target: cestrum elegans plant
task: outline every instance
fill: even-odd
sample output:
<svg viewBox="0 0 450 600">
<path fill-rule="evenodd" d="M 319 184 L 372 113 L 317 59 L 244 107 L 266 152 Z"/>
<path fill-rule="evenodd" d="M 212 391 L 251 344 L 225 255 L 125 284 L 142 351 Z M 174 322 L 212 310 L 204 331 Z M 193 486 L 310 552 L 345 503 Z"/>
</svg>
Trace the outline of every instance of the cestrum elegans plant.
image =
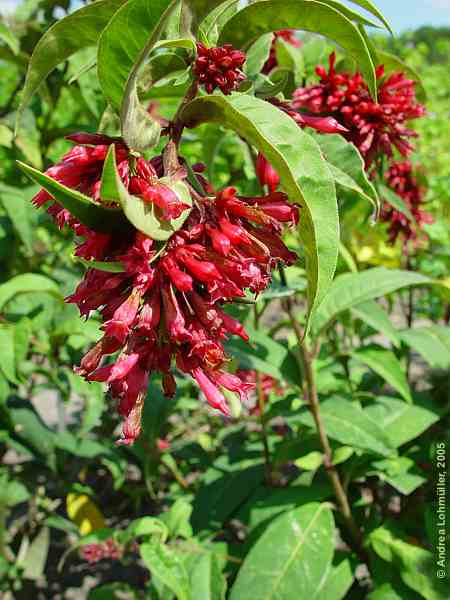
<svg viewBox="0 0 450 600">
<path fill-rule="evenodd" d="M 83 318 L 97 313 L 102 319 L 102 337 L 83 358 L 75 370 L 89 381 L 105 382 L 111 399 L 123 419 L 121 443 L 131 444 L 141 432 L 141 416 L 148 389 L 160 383 L 167 397 L 175 395 L 177 373 L 192 377 L 212 407 L 230 416 L 233 396 L 243 401 L 255 384 L 232 369 L 224 343 L 231 335 L 252 343 L 243 325 L 226 310 L 235 302 L 249 302 L 268 287 L 274 269 L 302 261 L 306 271 L 308 308 L 303 335 L 307 336 L 312 315 L 327 292 L 334 275 L 339 247 L 339 225 L 336 190 L 346 166 L 330 165 L 320 140 L 333 133 L 348 136 L 355 126 L 354 117 L 337 118 L 332 114 L 321 114 L 326 95 L 339 96 L 341 86 L 357 85 L 368 107 L 377 102 L 379 71 L 375 71 L 374 51 L 362 27 L 368 19 L 336 2 L 270 0 L 252 3 L 152 0 L 97 0 L 59 21 L 44 34 L 33 52 L 23 92 L 20 113 L 50 72 L 73 54 L 86 48 L 96 49 L 95 60 L 99 81 L 107 106 L 102 125 L 114 114 L 121 124 L 115 134 L 92 122 L 91 133 L 75 132 L 67 137 L 74 145 L 59 162 L 43 172 L 21 163 L 20 168 L 43 189 L 32 200 L 37 207 L 45 207 L 60 227 L 70 227 L 75 235 L 75 254 L 88 267 L 84 277 L 66 301 L 76 304 Z M 246 194 L 232 186 L 215 190 L 201 163 L 192 165 L 183 154 L 185 131 L 212 122 L 235 132 L 255 158 L 255 171 L 262 185 L 258 193 Z M 335 74 L 333 57 L 318 86 L 297 90 L 291 103 L 287 80 L 279 77 L 280 66 L 275 49 L 280 40 L 295 50 L 300 44 L 293 31 L 303 30 L 326 36 L 359 66 L 365 85 Z M 149 103 L 155 86 L 168 84 L 178 104 L 168 119 L 159 118 Z M 284 228 L 298 228 L 303 247 L 299 258 L 282 240 Z M 359 147 L 366 160 L 370 160 L 375 133 L 363 130 Z M 401 150 L 409 133 L 403 129 L 390 142 Z M 402 82 L 392 77 L 381 86 L 381 94 Z M 369 8 L 375 17 L 384 20 L 371 3 L 353 2 Z M 361 190 L 348 173 L 345 182 L 356 190 Z M 360 176 L 366 178 L 360 158 Z"/>
</svg>

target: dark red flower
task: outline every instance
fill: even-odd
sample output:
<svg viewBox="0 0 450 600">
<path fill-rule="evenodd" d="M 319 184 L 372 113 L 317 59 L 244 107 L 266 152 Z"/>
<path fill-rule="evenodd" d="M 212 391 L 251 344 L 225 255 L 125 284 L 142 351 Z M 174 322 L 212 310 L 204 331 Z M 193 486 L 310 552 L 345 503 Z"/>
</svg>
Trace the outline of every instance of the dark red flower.
<svg viewBox="0 0 450 600">
<path fill-rule="evenodd" d="M 77 252 L 104 262 L 119 261 L 124 265 L 125 271 L 116 273 L 90 268 L 68 301 L 77 304 L 82 315 L 88 317 L 92 311 L 99 311 L 103 320 L 103 337 L 83 358 L 77 372 L 88 380 L 106 382 L 111 397 L 117 401 L 118 412 L 124 418 L 121 443 L 131 444 L 140 433 L 142 411 L 150 377 L 157 372 L 161 374 L 163 391 L 168 398 L 175 394 L 174 367 L 195 379 L 210 405 L 228 415 L 227 394 L 234 393 L 244 398 L 252 386 L 223 370 L 229 360 L 222 343 L 233 334 L 247 341 L 248 335 L 241 323 L 224 311 L 225 304 L 245 295 L 245 289 L 258 294 L 269 284 L 272 270 L 279 260 L 289 265 L 297 258 L 282 242 L 280 235 L 284 223 L 296 224 L 299 216 L 297 207 L 289 203 L 286 195 L 278 191 L 259 197 L 240 197 L 235 188 L 229 187 L 214 195 L 195 197 L 195 205 L 183 226 L 163 245 L 131 227 L 121 235 L 103 237 L 67 217 L 81 239 Z M 102 161 L 96 161 L 91 169 L 90 148 L 77 147 L 70 152 L 70 166 L 66 158 L 50 170 L 53 177 L 63 172 L 78 173 L 72 181 L 79 188 L 92 189 L 92 180 L 101 177 Z M 164 175 L 159 158 L 150 162 L 130 157 L 134 175 L 125 181 L 131 191 L 144 197 L 146 186 L 158 186 L 157 180 Z M 88 167 L 89 187 L 84 182 L 84 167 Z M 56 219 L 62 209 L 54 203 Z M 119 148 L 123 147 L 128 165 L 127 149 L 115 141 Z"/>
<path fill-rule="evenodd" d="M 417 240 L 418 233 L 424 224 L 428 224 L 433 222 L 432 216 L 421 208 L 424 202 L 424 190 L 419 184 L 414 174 L 413 166 L 410 161 L 393 163 L 389 169 L 385 172 L 385 179 L 388 186 L 402 199 L 412 215 L 414 220 L 412 220 L 405 214 L 386 202 L 383 207 L 381 214 L 381 220 L 389 224 L 388 232 L 390 244 L 394 244 L 399 236 L 406 242 Z"/>
<path fill-rule="evenodd" d="M 246 76 L 240 71 L 246 59 L 245 53 L 235 49 L 229 44 L 219 47 L 208 48 L 201 43 L 197 43 L 197 58 L 194 65 L 193 71 L 199 83 L 204 86 L 207 93 L 212 93 L 217 87 L 225 94 L 230 94 Z"/>
<path fill-rule="evenodd" d="M 425 115 L 425 108 L 415 99 L 415 81 L 406 78 L 402 72 L 392 73 L 389 77 L 384 77 L 384 68 L 381 64 L 376 70 L 378 82 L 378 102 L 374 102 L 369 93 L 367 85 L 360 73 L 352 74 L 346 72 L 338 73 L 335 68 L 336 56 L 334 52 L 330 55 L 328 72 L 322 65 L 316 68 L 321 83 L 296 90 L 293 97 L 292 107 L 298 109 L 306 109 L 310 112 L 332 117 L 349 131 L 343 135 L 355 144 L 369 165 L 380 153 L 392 156 L 394 147 L 405 157 L 414 149 L 410 140 L 418 135 L 406 126 L 407 122 Z"/>
</svg>

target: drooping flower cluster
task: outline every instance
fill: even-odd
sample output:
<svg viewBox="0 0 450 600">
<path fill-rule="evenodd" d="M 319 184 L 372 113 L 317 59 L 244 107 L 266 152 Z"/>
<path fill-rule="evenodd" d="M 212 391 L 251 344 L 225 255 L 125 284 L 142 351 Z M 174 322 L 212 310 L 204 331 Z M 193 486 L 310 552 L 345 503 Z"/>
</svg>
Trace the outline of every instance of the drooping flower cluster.
<svg viewBox="0 0 450 600">
<path fill-rule="evenodd" d="M 139 434 L 142 410 L 150 375 L 160 372 L 164 393 L 169 397 L 175 393 L 174 367 L 194 378 L 211 406 L 228 416 L 227 394 L 234 393 L 244 399 L 253 385 L 224 370 L 228 360 L 222 343 L 230 334 L 249 340 L 242 324 L 222 310 L 224 304 L 245 296 L 245 290 L 258 293 L 264 290 L 278 261 L 290 264 L 297 258 L 282 242 L 280 235 L 283 223 L 295 224 L 298 219 L 298 208 L 287 202 L 287 197 L 278 191 L 261 197 L 241 198 L 233 187 L 210 196 L 211 186 L 204 182 L 205 196 L 191 190 L 196 203 L 184 225 L 165 244 L 159 243 L 130 226 L 120 235 L 97 233 L 81 224 L 42 191 L 34 198 L 38 206 L 51 199 L 52 204 L 49 210 L 61 225 L 67 222 L 83 240 L 77 247 L 76 254 L 86 259 L 123 264 L 123 272 L 110 272 L 96 268 L 88 269 L 84 278 L 67 301 L 76 303 L 82 315 L 88 317 L 92 311 L 98 310 L 103 320 L 103 338 L 83 357 L 77 371 L 89 381 L 106 382 L 112 398 L 118 400 L 118 411 L 124 419 L 121 443 L 132 443 Z M 66 185 L 98 198 L 103 162 L 110 144 L 115 143 L 120 177 L 131 193 L 157 205 L 166 218 L 173 218 L 186 208 L 171 188 L 158 183 L 164 173 L 161 156 L 149 161 L 131 156 L 121 140 L 84 134 L 70 137 L 79 143 L 47 174 Z M 102 364 L 105 357 L 116 355 L 110 364 Z"/>
<path fill-rule="evenodd" d="M 208 48 L 201 43 L 197 43 L 197 57 L 193 69 L 194 74 L 201 85 L 203 85 L 207 93 L 211 93 L 218 87 L 225 95 L 229 94 L 246 78 L 241 69 L 246 59 L 245 53 L 235 49 L 229 44 L 219 47 L 214 47 Z"/>
<path fill-rule="evenodd" d="M 333 51 L 329 58 L 329 67 L 328 71 L 322 66 L 317 66 L 316 71 L 320 78 L 320 83 L 296 90 L 293 97 L 292 107 L 306 109 L 312 112 L 332 116 L 349 131 L 343 135 L 356 145 L 369 166 L 380 153 L 392 157 L 394 147 L 404 156 L 408 156 L 413 149 L 410 139 L 418 135 L 406 126 L 407 122 L 425 115 L 425 109 L 415 98 L 415 81 L 406 78 L 402 72 L 393 73 L 384 79 L 384 66 L 379 66 L 376 70 L 378 85 L 378 102 L 374 102 L 369 93 L 367 85 L 360 73 L 352 74 L 344 72 L 338 73 L 335 68 L 336 55 Z"/>
<path fill-rule="evenodd" d="M 405 243 L 410 240 L 417 240 L 417 230 L 424 224 L 432 223 L 433 220 L 430 214 L 422 210 L 422 206 L 424 202 L 424 190 L 419 184 L 414 174 L 414 170 L 410 161 L 394 162 L 385 174 L 385 179 L 387 184 L 397 195 L 401 197 L 415 220 L 412 220 L 404 213 L 385 203 L 381 215 L 382 220 L 390 224 L 388 230 L 390 243 L 395 243 L 398 237 L 402 237 Z"/>
<path fill-rule="evenodd" d="M 276 45 L 277 39 L 281 38 L 286 42 L 292 46 L 298 48 L 302 46 L 302 42 L 297 38 L 295 34 L 295 30 L 289 29 L 283 29 L 275 32 L 271 46 L 269 56 L 266 62 L 265 62 L 261 71 L 264 74 L 269 74 L 278 64 L 276 56 Z"/>
</svg>

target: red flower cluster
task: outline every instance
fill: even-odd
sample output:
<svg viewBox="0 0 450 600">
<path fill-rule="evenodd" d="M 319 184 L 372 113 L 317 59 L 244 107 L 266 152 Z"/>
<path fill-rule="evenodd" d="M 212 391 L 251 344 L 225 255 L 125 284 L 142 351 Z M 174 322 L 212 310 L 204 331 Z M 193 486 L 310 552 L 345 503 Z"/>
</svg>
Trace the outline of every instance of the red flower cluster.
<svg viewBox="0 0 450 600">
<path fill-rule="evenodd" d="M 410 161 L 396 162 L 385 172 L 385 178 L 388 186 L 397 194 L 402 198 L 414 218 L 414 222 L 404 214 L 385 202 L 381 215 L 381 219 L 386 222 L 391 223 L 388 230 L 390 243 L 394 244 L 399 236 L 403 237 L 405 242 L 417 239 L 417 228 L 425 224 L 434 222 L 431 215 L 421 209 L 423 202 L 423 190 L 420 186 L 413 172 L 413 167 Z"/>
<path fill-rule="evenodd" d="M 219 47 L 208 48 L 201 43 L 197 43 L 197 49 L 198 55 L 194 66 L 193 71 L 200 84 L 204 85 L 206 92 L 211 94 L 217 87 L 226 95 L 231 93 L 246 76 L 240 70 L 246 59 L 245 54 L 235 49 L 229 44 Z"/>
<path fill-rule="evenodd" d="M 80 224 L 55 202 L 50 209 L 60 224 L 68 222 L 85 241 L 78 246 L 76 254 L 85 258 L 123 263 L 124 271 L 115 273 L 91 268 L 68 301 L 77 304 L 82 315 L 88 317 L 91 311 L 98 310 L 103 318 L 103 337 L 84 357 L 77 371 L 88 380 L 106 382 L 111 396 L 118 401 L 118 411 L 124 419 L 121 443 L 132 443 L 139 434 L 142 410 L 150 374 L 161 372 L 164 392 L 169 398 L 175 393 L 176 383 L 172 370 L 174 366 L 195 379 L 210 405 L 228 415 L 227 393 L 237 393 L 243 400 L 252 385 L 225 371 L 227 359 L 222 342 L 231 334 L 249 340 L 241 323 L 224 312 L 222 305 L 245 296 L 245 289 L 258 294 L 270 283 L 271 271 L 280 260 L 289 265 L 297 258 L 281 241 L 280 232 L 284 223 L 297 223 L 299 209 L 287 202 L 287 197 L 278 191 L 262 197 L 245 198 L 237 196 L 235 188 L 227 188 L 212 197 L 198 195 L 192 190 L 196 203 L 183 227 L 172 236 L 164 246 L 131 227 L 120 236 L 97 233 Z M 163 174 L 161 156 L 150 161 L 128 157 L 128 151 L 120 140 L 104 138 L 72 136 L 77 141 L 91 146 L 80 145 L 73 148 L 60 163 L 46 172 L 64 184 L 85 191 L 95 199 L 108 142 L 117 144 L 118 166 L 124 184 L 135 194 L 162 207 L 170 216 L 184 210 L 158 182 Z M 53 198 L 40 192 L 34 200 L 37 205 Z M 118 353 L 114 361 L 106 365 L 101 364 L 104 357 Z M 205 182 L 205 193 L 212 188 Z"/>
<path fill-rule="evenodd" d="M 104 559 L 119 560 L 123 557 L 123 548 L 118 545 L 111 537 L 103 542 L 99 543 L 86 544 L 80 548 L 81 557 L 89 563 L 94 564 Z"/>
<path fill-rule="evenodd" d="M 302 42 L 295 36 L 295 30 L 289 29 L 277 30 L 279 31 L 274 32 L 274 36 L 270 50 L 269 56 L 263 67 L 261 72 L 264 74 L 268 74 L 278 65 L 276 55 L 276 42 L 278 38 L 281 38 L 289 44 L 294 47 L 298 48 L 302 46 Z"/>
<path fill-rule="evenodd" d="M 314 113 L 322 113 L 331 115 L 349 131 L 344 136 L 355 144 L 369 165 L 381 153 L 392 156 L 394 147 L 405 157 L 414 149 L 409 139 L 417 136 L 416 132 L 406 127 L 406 122 L 424 115 L 425 109 L 416 99 L 414 90 L 415 82 L 405 78 L 402 72 L 395 73 L 384 79 L 384 66 L 379 66 L 376 71 L 379 84 L 379 98 L 377 103 L 372 100 L 365 82 L 360 74 L 337 73 L 335 67 L 336 56 L 334 52 L 330 55 L 328 73 L 322 65 L 315 69 L 321 80 L 319 84 L 297 89 L 294 93 L 292 105 L 296 108 L 305 108 Z"/>
</svg>

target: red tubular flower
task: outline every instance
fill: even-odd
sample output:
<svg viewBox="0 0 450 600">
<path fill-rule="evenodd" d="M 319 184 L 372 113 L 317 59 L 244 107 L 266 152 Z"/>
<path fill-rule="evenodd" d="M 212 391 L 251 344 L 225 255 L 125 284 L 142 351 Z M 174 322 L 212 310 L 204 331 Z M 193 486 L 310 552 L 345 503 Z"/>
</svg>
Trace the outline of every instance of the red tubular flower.
<svg viewBox="0 0 450 600">
<path fill-rule="evenodd" d="M 268 58 L 263 67 L 261 72 L 264 74 L 269 74 L 278 64 L 276 57 L 276 41 L 280 38 L 292 46 L 298 48 L 302 46 L 302 42 L 295 35 L 295 30 L 289 29 L 277 30 L 279 31 L 274 32 L 274 36 L 270 50 L 269 58 Z"/>
<path fill-rule="evenodd" d="M 118 412 L 124 418 L 120 443 L 131 444 L 139 434 L 142 410 L 150 376 L 157 371 L 161 374 L 163 391 L 168 398 L 175 394 L 176 386 L 173 369 L 176 365 L 180 371 L 193 377 L 204 393 L 210 405 L 228 415 L 227 394 L 234 393 L 245 399 L 250 386 L 236 375 L 228 375 L 223 369 L 228 360 L 222 343 L 233 334 L 248 342 L 249 337 L 242 324 L 223 310 L 223 305 L 245 295 L 246 289 L 258 294 L 269 284 L 271 271 L 279 260 L 291 265 L 295 258 L 282 241 L 280 235 L 283 223 L 295 223 L 298 219 L 298 208 L 288 203 L 286 194 L 273 192 L 265 196 L 246 198 L 238 196 L 236 189 L 229 187 L 214 195 L 198 198 L 186 222 L 163 246 L 130 226 L 119 235 L 99 234 L 82 225 L 54 202 L 53 213 L 57 220 L 67 222 L 81 239 L 75 253 L 105 262 L 121 262 L 126 270 L 116 273 L 89 268 L 73 294 L 65 300 L 77 304 L 82 315 L 89 316 L 92 311 L 99 311 L 103 322 L 104 336 L 83 358 L 77 372 L 89 381 L 105 382 L 111 397 L 117 402 Z M 121 140 L 89 136 L 76 138 L 89 144 L 75 147 L 49 173 L 94 197 L 109 143 L 113 143 L 125 162 L 122 180 L 131 192 L 142 197 L 150 187 L 161 187 L 157 180 L 166 175 L 159 156 L 149 161 L 133 157 L 128 167 L 127 150 Z M 112 360 L 107 357 L 117 352 L 119 356 Z M 133 176 L 125 178 L 132 166 Z M 41 204 L 43 193 L 34 202 Z"/>
<path fill-rule="evenodd" d="M 355 144 L 365 159 L 368 167 L 380 152 L 392 156 L 394 147 L 405 157 L 414 149 L 409 139 L 416 137 L 416 133 L 406 127 L 406 123 L 425 114 L 425 108 L 417 102 L 415 95 L 415 82 L 406 78 L 402 72 L 395 72 L 385 79 L 383 66 L 379 66 L 376 71 L 378 80 L 378 102 L 374 102 L 369 93 L 367 85 L 359 73 L 352 75 L 346 72 L 337 73 L 335 69 L 336 54 L 331 53 L 328 72 L 321 66 L 316 69 L 321 83 L 304 88 L 300 88 L 294 92 L 292 107 L 296 109 L 306 109 L 313 113 L 321 113 L 332 117 L 349 131 L 343 135 Z"/>
<path fill-rule="evenodd" d="M 256 173 L 258 177 L 259 181 L 262 186 L 267 185 L 270 192 L 275 191 L 280 181 L 279 175 L 271 165 L 260 152 L 257 157 L 256 164 Z"/>
<path fill-rule="evenodd" d="M 245 75 L 240 70 L 246 59 L 245 54 L 235 49 L 229 44 L 219 47 L 208 48 L 201 43 L 197 43 L 197 49 L 198 55 L 194 66 L 193 71 L 200 84 L 204 85 L 206 92 L 210 94 L 218 87 L 225 95 L 229 94 L 245 79 Z"/>
<path fill-rule="evenodd" d="M 432 216 L 421 209 L 424 202 L 424 190 L 418 183 L 413 171 L 413 167 L 410 161 L 394 162 L 384 175 L 388 186 L 397 194 L 402 198 L 413 217 L 414 221 L 410 219 L 402 212 L 397 210 L 389 204 L 385 203 L 381 213 L 381 220 L 389 224 L 388 232 L 390 244 L 394 244 L 399 236 L 403 238 L 405 244 L 409 241 L 416 241 L 418 237 L 418 232 L 424 224 L 428 224 L 433 222 Z"/>
</svg>

